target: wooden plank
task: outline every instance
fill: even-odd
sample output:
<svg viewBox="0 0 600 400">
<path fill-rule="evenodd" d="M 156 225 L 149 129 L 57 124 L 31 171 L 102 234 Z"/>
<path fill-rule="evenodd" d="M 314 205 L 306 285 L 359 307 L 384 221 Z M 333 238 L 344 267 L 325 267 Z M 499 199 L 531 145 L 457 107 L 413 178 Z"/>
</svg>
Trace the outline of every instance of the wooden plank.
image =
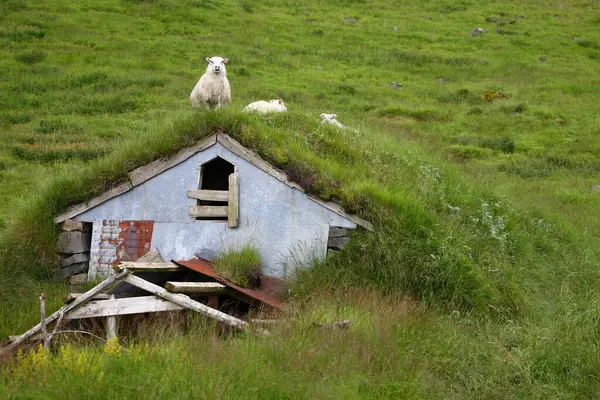
<svg viewBox="0 0 600 400">
<path fill-rule="evenodd" d="M 199 200 L 214 201 L 220 201 L 225 202 L 229 200 L 229 195 L 228 191 L 218 190 L 188 190 L 187 195 L 190 198 Z"/>
<path fill-rule="evenodd" d="M 166 281 L 165 288 L 171 292 L 176 293 L 221 293 L 227 290 L 226 286 L 217 282 L 182 282 Z"/>
<path fill-rule="evenodd" d="M 117 271 L 121 270 L 125 268 L 133 272 L 168 272 L 179 271 L 183 269 L 177 265 L 173 263 L 167 262 L 148 263 L 132 262 L 121 262 L 117 269 L 113 268 Z"/>
<path fill-rule="evenodd" d="M 218 133 L 217 142 L 225 147 L 232 152 L 273 177 L 290 187 L 305 193 L 304 189 L 296 183 L 290 180 L 285 173 L 266 162 L 255 152 L 243 146 L 228 135 L 223 133 Z M 374 227 L 372 223 L 354 215 L 350 215 L 345 212 L 342 207 L 332 202 L 326 202 L 314 197 L 307 195 L 310 200 L 351 221 L 356 224 L 370 231 L 374 231 Z"/>
<path fill-rule="evenodd" d="M 166 159 L 160 159 L 134 170 L 128 174 L 130 181 L 134 187 L 171 168 L 186 160 L 198 152 L 210 147 L 216 143 L 216 135 L 214 134 L 200 140 L 193 146 L 180 151 L 173 156 Z"/>
<path fill-rule="evenodd" d="M 229 189 L 228 210 L 227 214 L 228 218 L 228 225 L 230 228 L 234 228 L 238 226 L 239 212 L 239 179 L 237 173 L 233 173 L 229 175 Z"/>
<path fill-rule="evenodd" d="M 82 295 L 84 293 L 69 293 L 65 298 L 64 303 L 68 303 L 74 300 Z M 102 294 L 102 293 L 93 297 L 93 300 L 104 300 L 109 298 L 111 296 L 108 294 Z"/>
<path fill-rule="evenodd" d="M 116 315 L 113 315 L 106 317 L 105 321 L 106 331 L 106 338 L 107 342 L 110 338 L 117 337 L 117 319 Z M 90 302 L 77 310 L 72 312 L 72 313 L 79 312 L 83 308 L 89 306 Z M 110 299 L 111 300 L 115 300 L 115 296 L 111 294 Z"/>
<path fill-rule="evenodd" d="M 71 206 L 64 212 L 54 218 L 54 223 L 60 223 L 66 220 L 74 217 L 108 200 L 132 189 L 134 187 L 128 182 L 124 182 L 108 190 L 101 194 L 90 199 L 86 202 Z"/>
<path fill-rule="evenodd" d="M 65 319 L 71 320 L 76 319 L 103 317 L 108 317 L 113 316 L 167 311 L 180 310 L 185 308 L 179 305 L 155 296 L 143 296 L 136 297 L 113 299 L 96 301 L 92 301 L 65 315 Z"/>
<path fill-rule="evenodd" d="M 41 293 L 40 298 L 40 315 L 41 333 L 42 339 L 44 343 L 44 350 L 47 350 L 47 343 L 46 345 L 47 337 L 46 321 L 45 304 L 45 297 L 44 293 Z"/>
<path fill-rule="evenodd" d="M 274 167 L 265 161 L 255 152 L 243 146 L 238 142 L 229 136 L 223 133 L 219 133 L 216 141 L 235 154 L 244 159 L 253 165 L 267 173 L 283 183 L 304 193 L 304 189 L 296 183 L 288 179 L 287 175 L 280 170 Z"/>
<path fill-rule="evenodd" d="M 200 140 L 196 144 L 191 147 L 184 149 L 167 159 L 159 159 L 151 163 L 136 169 L 128 174 L 129 181 L 118 185 L 95 197 L 86 202 L 69 207 L 66 211 L 54 218 L 54 223 L 61 223 L 67 219 L 72 218 L 110 199 L 130 190 L 135 187 L 170 168 L 186 160 L 198 152 L 210 147 L 216 143 L 216 133 Z"/>
<path fill-rule="evenodd" d="M 124 280 L 128 283 L 172 302 L 200 313 L 232 327 L 244 330 L 248 328 L 248 324 L 246 322 L 200 303 L 191 299 L 186 295 L 172 293 L 152 283 L 133 275 L 129 275 Z"/>
<path fill-rule="evenodd" d="M 198 217 L 208 218 L 227 217 L 228 206 L 193 206 L 189 208 L 189 214 L 191 217 L 200 218 Z"/>
<path fill-rule="evenodd" d="M 70 311 L 75 309 L 88 301 L 108 287 L 121 280 L 130 274 L 130 270 L 124 269 L 119 273 L 107 278 L 96 286 L 77 298 L 71 303 L 64 306 L 54 313 L 45 319 L 45 323 L 48 324 L 58 319 L 61 314 L 65 314 Z M 10 351 L 33 336 L 41 330 L 41 322 L 17 338 L 17 339 L 7 346 L 0 350 L 0 356 Z"/>
</svg>

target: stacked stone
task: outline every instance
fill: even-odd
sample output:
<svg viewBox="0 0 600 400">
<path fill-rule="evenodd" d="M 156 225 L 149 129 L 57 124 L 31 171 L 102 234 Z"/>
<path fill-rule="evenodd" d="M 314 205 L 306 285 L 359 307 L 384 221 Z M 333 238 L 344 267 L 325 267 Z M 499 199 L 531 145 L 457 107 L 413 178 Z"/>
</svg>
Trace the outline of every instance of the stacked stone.
<svg viewBox="0 0 600 400">
<path fill-rule="evenodd" d="M 70 285 L 81 285 L 87 283 L 87 274 L 89 266 L 89 255 L 91 240 L 90 225 L 78 221 L 66 220 L 62 226 L 62 231 L 58 240 L 56 249 L 61 257 L 61 269 L 55 274 L 55 278 L 59 280 L 68 279 Z"/>
<path fill-rule="evenodd" d="M 329 229 L 328 246 L 328 255 L 336 253 L 345 247 L 349 240 L 349 230 L 345 228 L 331 226 Z"/>
</svg>

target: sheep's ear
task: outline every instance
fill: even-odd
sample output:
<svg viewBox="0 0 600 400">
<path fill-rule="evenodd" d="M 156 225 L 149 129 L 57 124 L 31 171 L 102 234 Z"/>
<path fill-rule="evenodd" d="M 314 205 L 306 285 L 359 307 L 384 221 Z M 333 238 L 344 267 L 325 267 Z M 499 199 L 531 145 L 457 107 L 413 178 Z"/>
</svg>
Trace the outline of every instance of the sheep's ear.
<svg viewBox="0 0 600 400">
<path fill-rule="evenodd" d="M 223 62 L 224 64 L 228 63 L 229 59 L 228 61 L 228 58 L 223 58 Z"/>
<path fill-rule="evenodd" d="M 210 63 L 211 62 L 211 58 L 210 57 L 206 57 L 206 61 Z"/>
<path fill-rule="evenodd" d="M 326 113 L 321 113 L 320 116 L 322 118 L 324 118 L 325 114 Z"/>
<path fill-rule="evenodd" d="M 337 118 L 337 115 L 335 114 L 331 114 L 333 118 Z"/>
<path fill-rule="evenodd" d="M 281 99 L 279 99 L 278 102 L 279 104 L 283 104 L 283 100 Z"/>
</svg>

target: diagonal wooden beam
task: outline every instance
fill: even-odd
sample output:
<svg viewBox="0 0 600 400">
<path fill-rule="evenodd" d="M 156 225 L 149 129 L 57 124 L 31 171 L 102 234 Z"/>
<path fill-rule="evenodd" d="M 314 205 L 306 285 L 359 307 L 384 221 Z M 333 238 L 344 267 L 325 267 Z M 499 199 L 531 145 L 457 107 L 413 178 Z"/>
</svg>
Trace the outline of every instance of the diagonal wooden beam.
<svg viewBox="0 0 600 400">
<path fill-rule="evenodd" d="M 50 324 L 59 318 L 61 314 L 65 314 L 70 311 L 75 309 L 93 298 L 97 294 L 101 292 L 108 287 L 126 277 L 130 274 L 130 270 L 124 269 L 121 272 L 106 279 L 93 288 L 78 297 L 72 302 L 64 306 L 54 313 L 45 319 L 45 325 Z M 5 354 L 27 340 L 41 330 L 42 326 L 42 322 L 35 326 L 17 338 L 17 339 L 7 346 L 0 350 L 0 356 Z"/>
<path fill-rule="evenodd" d="M 132 285 L 177 304 L 202 314 L 232 327 L 243 330 L 247 329 L 249 325 L 244 321 L 212 308 L 193 300 L 187 295 L 172 293 L 165 289 L 159 286 L 133 275 L 129 275 L 123 280 Z"/>
</svg>

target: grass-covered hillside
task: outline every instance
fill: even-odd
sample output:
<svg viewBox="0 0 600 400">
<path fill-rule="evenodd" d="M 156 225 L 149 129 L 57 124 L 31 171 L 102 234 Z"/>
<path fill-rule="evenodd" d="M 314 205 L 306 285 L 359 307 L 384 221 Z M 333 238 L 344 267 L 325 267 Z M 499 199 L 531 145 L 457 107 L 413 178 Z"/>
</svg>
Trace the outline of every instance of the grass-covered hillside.
<svg viewBox="0 0 600 400">
<path fill-rule="evenodd" d="M 53 215 L 121 180 L 129 170 L 177 150 L 214 131 L 225 131 L 282 169 L 313 194 L 338 203 L 377 225 L 375 233 L 359 232 L 345 251 L 299 275 L 291 289 L 290 306 L 296 318 L 274 330 L 271 340 L 241 336 L 220 341 L 202 322 L 184 334 L 165 327 L 140 324 L 136 340 L 122 339 L 125 348 L 76 343 L 52 355 L 34 354 L 0 366 L 0 398 L 509 398 L 592 398 L 600 387 L 600 192 L 592 188 L 600 183 L 600 5 L 594 1 L 339 1 L 43 1 L 0 1 L 0 337 L 23 332 L 37 321 L 37 295 L 44 289 L 51 308 L 58 308 L 65 288 L 49 279 L 55 264 Z M 226 109 L 210 112 L 192 111 L 187 97 L 205 67 L 205 56 L 227 56 L 233 101 Z M 272 117 L 249 116 L 239 112 L 251 100 L 283 98 L 290 112 Z M 333 334 L 312 329 L 310 322 L 352 319 L 351 329 Z M 336 113 L 339 120 L 357 130 L 342 131 L 318 124 L 319 113 Z M 470 33 L 477 26 L 485 31 L 476 37 Z"/>
</svg>

